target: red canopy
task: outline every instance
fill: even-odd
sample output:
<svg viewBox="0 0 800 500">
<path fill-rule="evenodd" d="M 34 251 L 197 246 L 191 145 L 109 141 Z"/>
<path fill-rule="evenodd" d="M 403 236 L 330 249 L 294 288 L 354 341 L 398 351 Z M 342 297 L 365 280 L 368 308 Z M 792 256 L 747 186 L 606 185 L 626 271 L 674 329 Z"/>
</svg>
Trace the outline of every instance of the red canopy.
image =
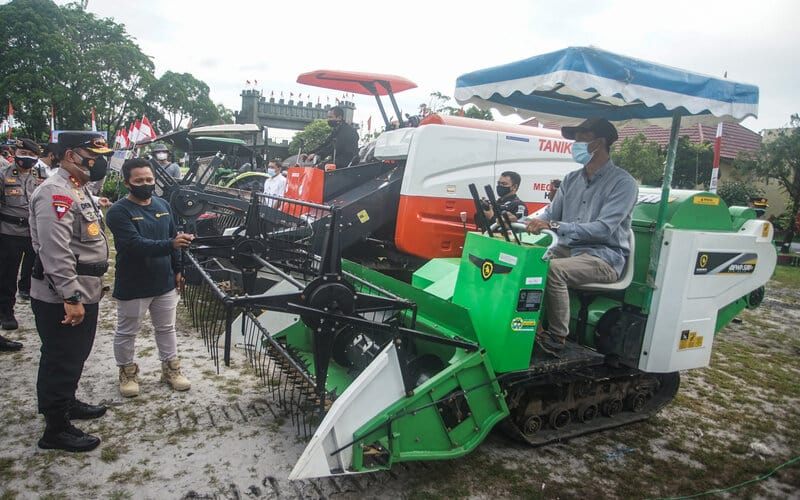
<svg viewBox="0 0 800 500">
<path fill-rule="evenodd" d="M 297 79 L 298 83 L 363 95 L 384 96 L 392 93 L 394 94 L 417 87 L 416 84 L 405 78 L 393 75 L 370 73 L 337 71 L 333 70 L 316 70 L 299 75 Z"/>
</svg>

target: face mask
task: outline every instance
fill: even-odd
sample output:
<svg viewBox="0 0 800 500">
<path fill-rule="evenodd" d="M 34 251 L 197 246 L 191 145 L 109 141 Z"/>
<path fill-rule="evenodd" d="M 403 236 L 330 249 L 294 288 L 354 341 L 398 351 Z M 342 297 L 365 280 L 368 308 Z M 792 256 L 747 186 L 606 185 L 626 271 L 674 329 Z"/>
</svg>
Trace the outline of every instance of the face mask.
<svg viewBox="0 0 800 500">
<path fill-rule="evenodd" d="M 141 185 L 128 185 L 129 192 L 138 199 L 142 200 L 146 200 L 151 198 L 153 194 L 155 188 L 155 184 L 145 184 Z"/>
<path fill-rule="evenodd" d="M 339 121 L 335 120 L 328 120 L 327 122 L 330 127 L 334 127 L 334 128 L 338 125 Z"/>
<path fill-rule="evenodd" d="M 160 152 L 155 155 L 157 160 L 166 160 L 168 157 L 168 153 L 164 152 Z"/>
<path fill-rule="evenodd" d="M 588 143 L 584 142 L 574 142 L 571 149 L 573 159 L 578 163 L 584 165 L 588 164 L 591 160 L 594 154 L 588 152 Z"/>
<path fill-rule="evenodd" d="M 267 171 L 268 176 L 270 177 L 274 177 L 276 174 L 277 173 L 275 169 L 273 168 L 268 168 Z"/>
<path fill-rule="evenodd" d="M 32 168 L 38 162 L 38 158 L 34 157 L 26 156 L 20 156 L 18 155 L 14 157 L 15 163 L 20 169 L 27 170 Z"/>
<path fill-rule="evenodd" d="M 496 188 L 497 195 L 501 198 L 502 198 L 510 193 L 512 187 L 500 185 L 498 184 Z"/>
<path fill-rule="evenodd" d="M 86 158 L 73 151 L 72 154 L 82 159 L 80 165 L 88 169 L 89 171 L 89 181 L 92 182 L 101 180 L 106 176 L 108 164 L 106 159 L 103 155 L 96 158 Z"/>
<path fill-rule="evenodd" d="M 91 182 L 102 180 L 106 176 L 108 164 L 106 159 L 103 155 L 94 160 L 94 163 L 92 167 L 90 167 L 90 180 Z"/>
</svg>

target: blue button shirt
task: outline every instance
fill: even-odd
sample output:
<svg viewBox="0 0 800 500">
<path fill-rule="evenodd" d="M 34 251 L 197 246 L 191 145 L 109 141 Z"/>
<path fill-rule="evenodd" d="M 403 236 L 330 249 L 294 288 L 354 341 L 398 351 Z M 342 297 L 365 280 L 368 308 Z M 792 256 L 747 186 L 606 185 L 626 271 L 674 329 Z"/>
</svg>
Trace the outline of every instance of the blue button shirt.
<svg viewBox="0 0 800 500">
<path fill-rule="evenodd" d="M 631 214 L 638 196 L 638 184 L 632 176 L 609 160 L 589 178 L 585 167 L 569 173 L 563 180 L 557 196 L 550 206 L 549 212 L 542 215 L 546 220 L 562 222 L 558 231 L 560 245 L 568 247 L 572 256 L 586 253 L 604 260 L 616 270 L 618 276 L 622 274 L 626 259 L 630 252 L 628 235 L 631 227 Z"/>
</svg>

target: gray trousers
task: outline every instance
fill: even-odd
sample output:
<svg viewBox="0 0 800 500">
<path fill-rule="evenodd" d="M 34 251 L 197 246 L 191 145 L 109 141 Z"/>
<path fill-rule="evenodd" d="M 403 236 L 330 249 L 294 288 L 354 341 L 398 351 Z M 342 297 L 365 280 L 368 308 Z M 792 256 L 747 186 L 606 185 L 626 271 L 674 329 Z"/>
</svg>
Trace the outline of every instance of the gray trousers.
<svg viewBox="0 0 800 500">
<path fill-rule="evenodd" d="M 545 292 L 545 304 L 548 323 L 548 333 L 565 338 L 569 333 L 570 305 L 568 288 L 587 283 L 607 283 L 618 280 L 617 274 L 613 267 L 601 259 L 584 253 L 576 256 L 569 256 L 569 248 L 558 246 L 555 250 L 555 256 L 550 261 Z"/>
<path fill-rule="evenodd" d="M 176 319 L 176 310 L 179 300 L 179 294 L 176 289 L 159 296 L 127 300 L 117 300 L 117 321 L 114 339 L 114 351 L 116 362 L 119 367 L 134 364 L 135 340 L 145 314 L 149 310 L 160 360 L 164 362 L 177 358 Z"/>
</svg>

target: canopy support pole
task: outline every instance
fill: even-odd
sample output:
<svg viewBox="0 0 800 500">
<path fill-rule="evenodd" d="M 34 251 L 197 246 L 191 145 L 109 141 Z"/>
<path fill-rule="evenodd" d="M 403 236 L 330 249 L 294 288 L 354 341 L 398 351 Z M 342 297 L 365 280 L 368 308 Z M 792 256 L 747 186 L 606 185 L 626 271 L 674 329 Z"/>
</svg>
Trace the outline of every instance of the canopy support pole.
<svg viewBox="0 0 800 500">
<path fill-rule="evenodd" d="M 650 311 L 652 296 L 656 285 L 655 281 L 663 240 L 664 228 L 666 221 L 672 179 L 679 138 L 679 134 L 681 119 L 681 115 L 676 111 L 673 116 L 670 134 L 670 141 L 668 146 L 666 162 L 663 177 L 661 197 L 656 222 L 652 239 L 650 257 L 647 274 L 647 296 L 645 302 L 647 310 L 646 313 Z"/>
</svg>

